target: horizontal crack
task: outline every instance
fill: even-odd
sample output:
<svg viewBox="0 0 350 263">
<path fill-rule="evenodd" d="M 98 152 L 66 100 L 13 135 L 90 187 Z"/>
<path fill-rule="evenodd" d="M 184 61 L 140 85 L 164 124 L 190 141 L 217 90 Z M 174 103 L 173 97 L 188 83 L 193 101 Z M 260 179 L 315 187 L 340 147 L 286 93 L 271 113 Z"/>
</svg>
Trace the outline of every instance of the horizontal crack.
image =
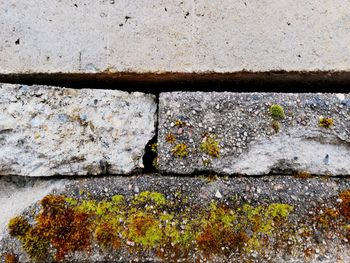
<svg viewBox="0 0 350 263">
<path fill-rule="evenodd" d="M 43 73 L 23 74 L 0 74 L 0 82 L 9 83 L 30 85 L 35 84 L 57 86 L 80 89 L 84 88 L 115 89 L 122 90 L 130 92 L 137 91 L 157 94 L 162 92 L 177 91 L 213 91 L 256 92 L 350 92 L 350 72 L 331 72 L 327 71 L 305 72 L 287 72 L 283 71 L 261 72 L 246 72 L 227 73 L 217 73 L 213 72 L 197 73 L 145 73 L 141 74 L 137 73 L 115 73 L 77 74 L 59 73 L 47 74 Z"/>
</svg>

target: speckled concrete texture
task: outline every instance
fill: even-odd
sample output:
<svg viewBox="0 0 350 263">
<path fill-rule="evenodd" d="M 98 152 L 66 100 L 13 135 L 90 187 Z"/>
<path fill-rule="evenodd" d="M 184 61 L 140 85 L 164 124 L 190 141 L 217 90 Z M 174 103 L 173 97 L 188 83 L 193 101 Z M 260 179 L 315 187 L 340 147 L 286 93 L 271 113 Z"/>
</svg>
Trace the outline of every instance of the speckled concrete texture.
<svg viewBox="0 0 350 263">
<path fill-rule="evenodd" d="M 255 72 L 276 70 L 297 71 L 350 71 L 350 28 L 349 1 L 337 0 L 311 1 L 305 0 L 296 1 L 292 0 L 247 0 L 235 1 L 219 0 L 215 1 L 201 0 L 182 1 L 164 0 L 121 1 L 115 0 L 88 1 L 84 0 L 68 1 L 56 1 L 0 0 L 0 73 L 6 74 L 19 73 L 90 73 L 136 72 L 140 73 L 151 72 L 155 73 L 170 72 L 230 72 L 251 71 Z"/>
<path fill-rule="evenodd" d="M 250 250 L 248 242 L 243 250 L 232 249 L 225 253 L 225 243 L 220 251 L 211 251 L 208 255 L 201 250 L 195 249 L 198 239 L 194 238 L 189 251 L 175 254 L 176 246 L 168 246 L 166 239 L 154 246 L 143 247 L 132 242 L 123 242 L 120 248 L 104 247 L 94 241 L 91 245 L 89 251 L 78 251 L 67 253 L 61 262 L 248 262 L 256 263 L 263 262 L 281 263 L 286 262 L 321 262 L 330 263 L 337 262 L 342 263 L 349 262 L 350 257 L 349 252 L 348 230 L 344 226 L 349 225 L 349 219 L 340 214 L 342 201 L 349 205 L 349 200 L 343 201 L 338 197 L 345 192 L 349 193 L 350 184 L 349 180 L 341 178 L 298 178 L 287 176 L 275 176 L 259 178 L 229 177 L 189 177 L 167 176 L 154 174 L 129 177 L 113 177 L 77 178 L 72 180 L 53 179 L 49 180 L 60 186 L 52 189 L 49 194 L 61 195 L 79 200 L 102 202 L 110 201 L 114 195 L 122 195 L 126 200 L 128 211 L 132 211 L 132 199 L 147 191 L 162 194 L 167 203 L 159 208 L 154 207 L 152 200 L 148 200 L 135 212 L 142 213 L 144 206 L 150 210 L 153 216 L 166 215 L 167 207 L 175 204 L 175 210 L 170 210 L 176 219 L 170 217 L 168 224 L 174 225 L 180 230 L 185 228 L 186 224 L 191 224 L 198 216 L 203 207 L 223 206 L 226 210 L 231 209 L 238 215 L 241 208 L 247 205 L 251 207 L 266 207 L 272 204 L 284 204 L 290 206 L 292 210 L 287 217 L 273 225 L 272 232 L 265 233 L 261 230 L 251 230 L 249 226 L 243 229 L 249 237 L 254 236 L 254 231 L 258 233 L 255 237 L 255 248 Z M 0 259 L 3 260 L 7 254 L 13 255 L 21 262 L 32 262 L 23 250 L 21 242 L 17 238 L 9 236 L 7 230 L 0 234 Z M 49 184 L 45 180 L 37 178 L 26 179 L 19 178 L 12 182 L 13 177 L 8 178 L 2 177 L 0 181 L 0 186 L 6 186 L 13 189 L 13 197 L 25 189 L 31 189 L 32 185 L 38 185 Z M 34 225 L 35 216 L 42 211 L 41 205 L 37 202 L 16 213 L 25 217 Z M 50 248 L 41 262 L 54 262 L 55 249 Z M 176 216 L 186 211 L 192 212 L 187 220 L 177 220 Z M 239 228 L 240 222 L 236 220 L 230 224 L 229 230 Z M 251 214 L 247 221 L 260 218 L 258 214 Z M 157 223 L 155 228 L 166 231 L 162 224 Z M 194 227 L 191 231 L 201 234 L 200 229 Z M 198 220 L 206 222 L 207 217 L 203 217 Z M 123 221 L 127 230 L 129 221 Z M 258 221 L 258 225 L 268 223 L 263 221 Z M 36 192 L 39 200 L 42 192 Z M 216 242 L 208 244 L 216 246 Z"/>
<path fill-rule="evenodd" d="M 161 172 L 187 174 L 199 171 L 206 171 L 227 174 L 256 175 L 266 175 L 270 173 L 290 174 L 303 172 L 320 175 L 350 175 L 350 94 L 300 94 L 256 93 L 232 93 L 176 92 L 160 94 L 158 143 L 159 155 L 159 168 Z M 273 105 L 281 107 L 284 112 L 280 119 L 273 116 L 270 111 Z M 328 127 L 322 126 L 322 120 L 328 120 L 334 123 Z"/>
<path fill-rule="evenodd" d="M 143 167 L 143 157 L 147 143 L 155 134 L 156 108 L 155 96 L 141 93 L 131 93 L 109 90 L 80 90 L 43 86 L 33 86 L 0 84 L 0 175 L 46 176 L 59 175 L 95 175 L 108 173 L 113 174 L 127 174 Z"/>
</svg>

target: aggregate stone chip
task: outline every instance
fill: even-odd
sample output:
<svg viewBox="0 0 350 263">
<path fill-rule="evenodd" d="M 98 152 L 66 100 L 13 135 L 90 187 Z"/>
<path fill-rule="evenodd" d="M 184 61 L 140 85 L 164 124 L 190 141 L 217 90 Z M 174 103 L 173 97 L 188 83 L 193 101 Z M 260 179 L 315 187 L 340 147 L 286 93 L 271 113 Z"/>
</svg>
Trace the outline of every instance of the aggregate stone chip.
<svg viewBox="0 0 350 263">
<path fill-rule="evenodd" d="M 199 171 L 212 171 L 225 174 L 262 175 L 272 173 L 288 174 L 293 173 L 305 173 L 334 176 L 350 174 L 350 94 L 286 94 L 264 93 L 229 93 L 178 92 L 160 94 L 158 143 L 159 155 L 159 169 L 163 172 L 184 174 Z"/>
<path fill-rule="evenodd" d="M 0 84 L 0 175 L 44 176 L 67 175 L 127 174 L 141 167 L 146 144 L 155 134 L 155 123 L 156 105 L 154 96 L 140 93 L 132 93 L 110 90 L 91 90 L 83 89 L 79 90 L 42 86 L 32 86 Z"/>
</svg>

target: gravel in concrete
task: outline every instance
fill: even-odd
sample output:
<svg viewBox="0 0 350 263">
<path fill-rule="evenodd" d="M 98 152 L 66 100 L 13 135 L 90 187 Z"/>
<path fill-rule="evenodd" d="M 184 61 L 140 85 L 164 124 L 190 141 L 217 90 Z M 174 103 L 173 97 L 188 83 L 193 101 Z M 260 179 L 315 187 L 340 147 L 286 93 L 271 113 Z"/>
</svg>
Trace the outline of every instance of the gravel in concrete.
<svg viewBox="0 0 350 263">
<path fill-rule="evenodd" d="M 68 175 L 126 174 L 143 167 L 143 157 L 147 143 L 155 136 L 156 105 L 154 96 L 141 93 L 130 93 L 113 90 L 89 90 L 85 89 L 77 90 L 45 86 L 32 86 L 20 85 L 0 84 L 0 175 L 45 176 Z"/>
<path fill-rule="evenodd" d="M 350 174 L 350 94 L 300 94 L 256 93 L 174 92 L 174 93 L 160 93 L 159 112 L 158 149 L 159 155 L 159 168 L 162 173 L 169 173 L 188 174 L 200 171 L 213 171 L 217 173 L 228 174 L 254 175 L 307 173 L 333 176 Z M 273 109 L 278 112 L 273 113 Z"/>
<path fill-rule="evenodd" d="M 68 180 L 55 179 L 55 183 L 60 186 L 51 190 L 51 194 L 62 195 L 80 200 L 94 200 L 98 202 L 108 201 L 115 195 L 123 195 L 132 210 L 131 200 L 147 191 L 163 194 L 167 202 L 180 210 L 171 212 L 180 215 L 190 210 L 191 215 L 187 221 L 192 222 L 199 215 L 202 208 L 210 207 L 214 203 L 230 209 L 239 215 L 241 208 L 248 204 L 252 207 L 267 207 L 274 204 L 281 204 L 293 207 L 289 215 L 281 221 L 276 221 L 271 233 L 255 236 L 264 249 L 243 250 L 239 252 L 235 249 L 228 253 L 216 252 L 212 255 L 204 254 L 200 247 L 187 254 L 166 254 L 173 249 L 164 246 L 161 258 L 158 250 L 136 246 L 133 242 L 126 242 L 121 249 L 106 249 L 97 244 L 92 245 L 90 253 L 82 252 L 68 253 L 63 262 L 99 262 L 104 261 L 123 262 L 127 261 L 152 262 L 184 261 L 189 262 L 224 262 L 232 261 L 267 262 L 348 262 L 350 258 L 347 231 L 344 226 L 350 222 L 338 212 L 343 212 L 341 204 L 345 203 L 349 206 L 349 200 L 340 200 L 341 193 L 347 192 L 349 195 L 350 183 L 349 179 L 333 178 L 299 178 L 287 176 L 261 177 L 257 178 L 204 176 L 194 177 L 182 177 L 164 176 L 155 174 L 129 177 L 109 177 L 72 179 Z M 21 244 L 16 238 L 10 237 L 5 231 L 1 234 L 0 249 L 0 255 L 13 254 L 22 262 L 29 262 L 28 255 L 23 252 Z M 1 186 L 12 187 L 14 195 L 24 188 L 30 189 L 31 185 L 43 183 L 41 179 L 19 179 L 2 177 L 0 181 Z M 39 204 L 30 205 L 20 213 L 33 223 L 35 216 L 39 213 L 41 208 Z M 155 204 L 148 200 L 137 211 L 149 211 Z M 56 250 L 50 250 L 47 256 L 49 261 L 53 259 Z M 180 220 L 171 224 L 176 225 L 180 223 L 179 227 L 185 227 L 186 223 Z M 248 236 L 254 235 L 254 228 L 245 230 Z M 153 211 L 155 216 L 168 206 Z M 199 220 L 207 220 L 205 215 Z M 239 226 L 239 222 L 235 222 L 233 226 Z M 253 221 L 254 216 L 246 218 Z M 193 229 L 197 233 L 202 233 L 197 229 Z M 200 241 L 195 239 L 193 245 Z M 39 199 L 42 194 L 38 193 Z"/>
</svg>

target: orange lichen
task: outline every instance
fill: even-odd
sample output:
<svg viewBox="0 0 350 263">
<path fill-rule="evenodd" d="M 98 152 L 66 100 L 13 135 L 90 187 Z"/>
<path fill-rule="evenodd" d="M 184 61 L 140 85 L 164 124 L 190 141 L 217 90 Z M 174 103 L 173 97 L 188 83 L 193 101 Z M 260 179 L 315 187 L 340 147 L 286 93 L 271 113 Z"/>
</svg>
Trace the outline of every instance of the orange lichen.
<svg viewBox="0 0 350 263">
<path fill-rule="evenodd" d="M 237 249 L 239 250 L 243 248 L 244 244 L 249 240 L 248 235 L 244 232 L 240 232 L 236 233 L 232 228 L 225 227 L 223 223 L 217 222 L 213 222 L 206 225 L 201 233 L 197 236 L 196 241 L 200 250 L 207 256 L 211 254 L 217 254 L 229 252 L 229 253 Z"/>
<path fill-rule="evenodd" d="M 120 248 L 121 246 L 121 241 L 119 237 L 118 236 L 118 232 L 111 224 L 107 222 L 103 222 L 96 228 L 95 232 L 95 236 L 96 240 L 101 246 L 105 248 L 112 247 L 116 249 Z"/>
<path fill-rule="evenodd" d="M 60 261 L 68 252 L 75 251 L 87 251 L 90 249 L 91 235 L 89 228 L 89 215 L 85 213 L 75 211 L 67 205 L 64 196 L 58 196 L 48 195 L 41 202 L 43 209 L 36 219 L 37 223 L 37 226 L 46 240 L 50 241 L 53 247 L 57 249 L 56 258 Z"/>
<path fill-rule="evenodd" d="M 18 261 L 18 260 L 17 256 L 13 253 L 6 253 L 5 256 L 5 263 L 17 263 Z"/>
<path fill-rule="evenodd" d="M 339 194 L 339 197 L 342 201 L 339 206 L 339 210 L 342 216 L 343 216 L 347 219 L 350 220 L 350 190 L 346 190 L 348 191 L 344 191 Z"/>
<path fill-rule="evenodd" d="M 173 144 L 175 144 L 176 140 L 175 136 L 171 133 L 167 133 L 169 134 L 166 134 L 165 139 L 168 143 Z"/>
<path fill-rule="evenodd" d="M 305 179 L 312 178 L 312 177 L 311 173 L 310 173 L 306 171 L 298 171 L 295 175 L 296 178 Z"/>
</svg>

